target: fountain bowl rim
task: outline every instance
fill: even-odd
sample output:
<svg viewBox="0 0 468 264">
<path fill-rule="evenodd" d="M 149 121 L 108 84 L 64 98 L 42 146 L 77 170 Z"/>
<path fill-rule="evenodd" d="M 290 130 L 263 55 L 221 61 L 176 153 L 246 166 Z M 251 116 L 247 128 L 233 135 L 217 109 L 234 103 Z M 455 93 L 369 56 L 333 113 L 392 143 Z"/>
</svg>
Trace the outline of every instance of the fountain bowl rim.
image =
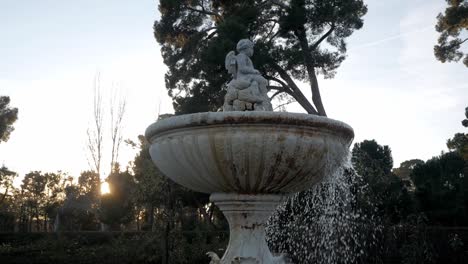
<svg viewBox="0 0 468 264">
<path fill-rule="evenodd" d="M 175 116 L 163 119 L 153 123 L 145 130 L 145 136 L 148 141 L 152 142 L 154 138 L 166 133 L 174 130 L 194 128 L 198 127 L 215 126 L 250 125 L 284 125 L 293 127 L 318 128 L 332 132 L 337 133 L 350 140 L 354 139 L 354 132 L 353 128 L 344 122 L 332 119 L 327 117 L 301 113 L 283 112 L 251 111 L 233 111 L 231 112 L 205 112 Z"/>
</svg>

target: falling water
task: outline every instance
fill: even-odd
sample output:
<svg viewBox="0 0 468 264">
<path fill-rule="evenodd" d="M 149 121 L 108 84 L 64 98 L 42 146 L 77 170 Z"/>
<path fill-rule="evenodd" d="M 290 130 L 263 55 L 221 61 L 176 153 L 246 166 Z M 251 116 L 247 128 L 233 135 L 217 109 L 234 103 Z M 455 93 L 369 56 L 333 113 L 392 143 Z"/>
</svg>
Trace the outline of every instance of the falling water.
<svg viewBox="0 0 468 264">
<path fill-rule="evenodd" d="M 372 205 L 366 203 L 365 199 L 360 199 L 361 194 L 365 192 L 366 185 L 352 167 L 348 158 L 348 162 L 334 173 L 325 178 L 322 182 L 311 189 L 294 195 L 285 202 L 270 219 L 267 229 L 268 241 L 273 252 L 283 252 L 288 254 L 294 263 L 324 263 L 328 264 L 343 263 L 355 263 L 362 262 L 366 255 L 375 245 L 376 235 L 379 231 L 378 222 L 369 211 Z"/>
</svg>

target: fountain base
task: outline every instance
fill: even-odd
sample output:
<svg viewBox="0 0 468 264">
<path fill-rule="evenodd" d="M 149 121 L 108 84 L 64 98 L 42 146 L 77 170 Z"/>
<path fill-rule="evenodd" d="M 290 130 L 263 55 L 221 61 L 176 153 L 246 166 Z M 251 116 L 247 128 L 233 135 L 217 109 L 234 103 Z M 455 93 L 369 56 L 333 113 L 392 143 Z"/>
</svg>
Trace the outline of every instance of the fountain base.
<svg viewBox="0 0 468 264">
<path fill-rule="evenodd" d="M 287 263 L 284 256 L 275 257 L 270 251 L 265 239 L 265 224 L 269 217 L 283 199 L 283 195 L 262 194 L 254 195 L 250 195 L 231 193 L 215 193 L 210 196 L 210 200 L 216 204 L 226 217 L 230 227 L 230 235 L 228 247 L 222 259 L 215 261 L 216 257 L 212 258 L 212 263 L 229 264 L 241 263 L 248 264 L 278 264 Z M 211 256 L 215 253 L 210 253 Z"/>
</svg>

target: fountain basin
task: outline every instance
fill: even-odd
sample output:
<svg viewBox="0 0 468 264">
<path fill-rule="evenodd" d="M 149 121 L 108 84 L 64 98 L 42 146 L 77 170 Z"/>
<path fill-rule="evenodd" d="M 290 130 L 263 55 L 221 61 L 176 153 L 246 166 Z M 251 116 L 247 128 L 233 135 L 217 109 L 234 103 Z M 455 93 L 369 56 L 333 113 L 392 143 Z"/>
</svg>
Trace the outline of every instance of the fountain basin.
<svg viewBox="0 0 468 264">
<path fill-rule="evenodd" d="M 348 150 L 354 136 L 353 129 L 345 123 L 324 117 L 297 113 L 275 112 L 206 112 L 172 117 L 158 121 L 147 128 L 145 135 L 151 145 L 150 152 L 152 159 L 162 173 L 177 183 L 193 190 L 206 193 L 272 194 L 292 193 L 308 189 L 328 174 L 333 173 L 347 157 Z"/>
</svg>

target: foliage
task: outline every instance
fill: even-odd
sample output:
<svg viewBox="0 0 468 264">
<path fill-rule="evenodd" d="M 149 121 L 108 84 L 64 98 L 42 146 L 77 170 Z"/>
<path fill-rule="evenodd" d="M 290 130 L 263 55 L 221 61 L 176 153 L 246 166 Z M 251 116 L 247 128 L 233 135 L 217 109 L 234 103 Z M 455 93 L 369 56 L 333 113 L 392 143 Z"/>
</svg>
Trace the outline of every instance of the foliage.
<svg viewBox="0 0 468 264">
<path fill-rule="evenodd" d="M 464 160 L 468 161 L 468 134 L 462 133 L 456 133 L 452 139 L 448 139 L 447 142 L 447 146 L 449 150 L 457 152 L 458 154 L 462 156 Z"/>
<path fill-rule="evenodd" d="M 466 117 L 462 122 L 462 124 L 464 127 L 468 127 L 468 107 L 466 107 L 465 110 L 465 117 Z"/>
<path fill-rule="evenodd" d="M 463 225 L 468 222 L 468 178 L 464 173 L 465 160 L 456 152 L 449 152 L 433 158 L 423 164 L 417 165 L 411 173 L 411 177 L 416 188 L 415 193 L 419 206 L 419 210 L 427 215 L 431 224 L 451 226 Z"/>
<path fill-rule="evenodd" d="M 7 96 L 0 96 L 0 144 L 2 141 L 7 142 L 11 133 L 14 129 L 12 125 L 17 119 L 18 113 L 18 109 L 16 108 L 12 108 L 9 106 L 10 100 L 11 99 Z"/>
<path fill-rule="evenodd" d="M 305 0 L 294 0 L 287 2 L 268 0 L 224 1 L 207 1 L 161 0 L 159 6 L 161 19 L 155 22 L 154 31 L 156 39 L 160 45 L 164 62 L 169 68 L 165 78 L 168 91 L 173 100 L 176 114 L 207 111 L 215 111 L 221 107 L 224 93 L 223 88 L 229 77 L 224 67 L 224 57 L 229 51 L 233 50 L 240 39 L 247 38 L 256 41 L 256 55 L 252 58 L 258 70 L 270 81 L 269 89 L 292 96 L 308 113 L 326 115 L 321 99 L 316 74 L 319 73 L 332 78 L 346 55 L 346 38 L 363 25 L 362 16 L 368 11 L 362 0 L 339 0 L 327 1 Z M 295 80 L 308 82 L 311 86 L 313 106 L 299 89 Z"/>
<path fill-rule="evenodd" d="M 374 213 L 385 221 L 392 223 L 397 223 L 413 211 L 413 206 L 412 198 L 407 186 L 402 179 L 391 172 L 393 165 L 393 159 L 391 155 L 391 149 L 387 146 L 381 146 L 374 140 L 364 140 L 363 142 L 355 144 L 352 151 L 352 164 L 357 173 L 362 177 L 364 182 L 367 183 L 367 187 L 361 194 L 360 200 L 361 205 L 368 214 Z"/>
<path fill-rule="evenodd" d="M 443 15 L 441 12 L 437 17 L 437 23 L 436 28 L 437 32 L 441 33 L 438 40 L 438 45 L 434 45 L 434 54 L 438 60 L 444 63 L 454 61 L 458 62 L 464 56 L 463 62 L 468 68 L 468 54 L 464 54 L 462 50 L 462 44 L 468 40 L 468 38 L 463 38 L 468 28 L 468 0 L 446 0 L 448 5 Z"/>
<path fill-rule="evenodd" d="M 412 160 L 408 160 L 401 163 L 399 168 L 395 168 L 392 172 L 396 175 L 402 179 L 409 179 L 411 173 L 415 166 L 419 165 L 424 163 L 425 162 L 419 159 L 410 159 Z"/>
</svg>

